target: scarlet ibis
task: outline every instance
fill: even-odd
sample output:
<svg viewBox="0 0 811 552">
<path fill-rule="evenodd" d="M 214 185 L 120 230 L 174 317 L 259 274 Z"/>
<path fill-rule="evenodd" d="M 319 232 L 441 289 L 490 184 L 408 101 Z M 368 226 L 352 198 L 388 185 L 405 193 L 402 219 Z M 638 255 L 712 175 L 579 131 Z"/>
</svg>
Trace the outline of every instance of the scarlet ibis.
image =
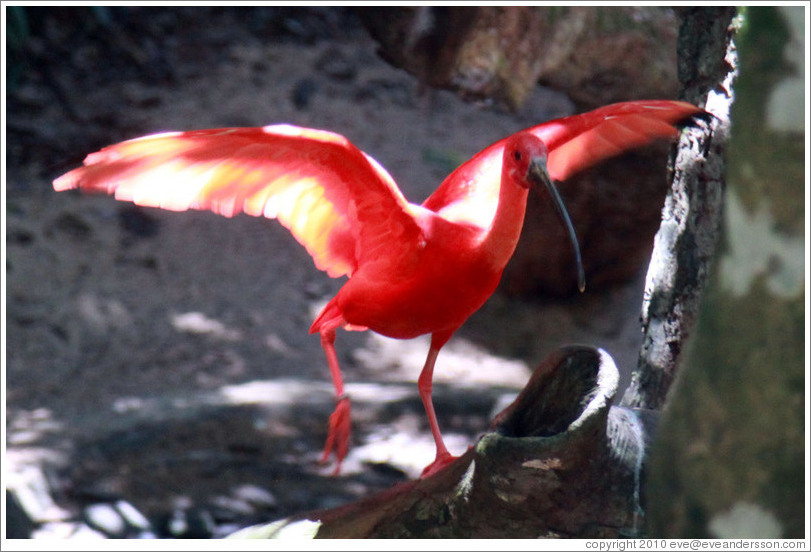
<svg viewBox="0 0 811 552">
<path fill-rule="evenodd" d="M 336 329 L 370 330 L 401 340 L 431 333 L 430 349 L 417 383 L 436 445 L 436 458 L 421 474 L 429 476 L 453 460 L 442 439 L 431 398 L 433 372 L 438 353 L 451 336 L 492 295 L 521 234 L 529 187 L 540 184 L 548 187 L 574 241 L 574 232 L 553 184 L 602 160 L 658 139 L 673 139 L 678 133 L 677 125 L 704 111 L 692 105 L 675 101 L 633 101 L 606 106 L 587 113 L 557 119 L 524 130 L 491 145 L 453 171 L 422 205 L 409 204 L 386 169 L 340 134 L 288 125 L 253 128 L 229 128 L 156 134 L 115 144 L 87 156 L 83 165 L 52 182 L 57 191 L 76 188 L 113 193 L 117 199 L 175 211 L 190 209 L 210 210 L 230 218 L 239 213 L 278 219 L 310 253 L 316 266 L 332 277 L 349 277 L 313 322 L 309 333 L 319 333 L 333 380 L 337 405 L 329 421 L 329 431 L 322 461 L 335 452 L 337 473 L 347 453 L 350 434 L 350 408 L 334 346 Z"/>
</svg>

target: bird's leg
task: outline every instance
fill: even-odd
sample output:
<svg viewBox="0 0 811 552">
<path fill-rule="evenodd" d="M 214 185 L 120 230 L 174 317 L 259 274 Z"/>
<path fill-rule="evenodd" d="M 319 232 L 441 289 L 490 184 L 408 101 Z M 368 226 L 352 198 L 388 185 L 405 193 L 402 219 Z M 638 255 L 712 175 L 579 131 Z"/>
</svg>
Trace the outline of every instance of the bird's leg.
<svg viewBox="0 0 811 552">
<path fill-rule="evenodd" d="M 431 344 L 426 361 L 418 380 L 418 386 L 420 395 L 429 420 L 430 427 L 436 444 L 437 451 L 435 460 L 423 470 L 421 477 L 426 477 L 438 471 L 451 462 L 456 458 L 449 452 L 444 443 L 439 427 L 432 401 L 432 381 L 435 362 L 441 348 L 449 339 L 454 332 L 432 333 Z"/>
<path fill-rule="evenodd" d="M 329 432 L 321 460 L 322 464 L 327 461 L 330 455 L 334 450 L 337 462 L 333 475 L 338 475 L 343 460 L 346 456 L 348 451 L 350 432 L 350 403 L 349 398 L 344 392 L 342 376 L 334 346 L 335 336 L 335 328 L 323 328 L 320 333 L 322 346 L 326 355 L 335 390 L 336 407 L 329 419 Z"/>
</svg>

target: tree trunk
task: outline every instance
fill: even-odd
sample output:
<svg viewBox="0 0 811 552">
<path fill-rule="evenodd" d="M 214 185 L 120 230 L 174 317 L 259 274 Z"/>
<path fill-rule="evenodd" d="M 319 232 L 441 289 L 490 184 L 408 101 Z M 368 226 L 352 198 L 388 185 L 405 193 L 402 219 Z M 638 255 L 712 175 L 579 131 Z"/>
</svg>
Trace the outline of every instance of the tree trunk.
<svg viewBox="0 0 811 552">
<path fill-rule="evenodd" d="M 647 276 L 642 309 L 644 339 L 637 370 L 623 399 L 623 405 L 649 409 L 661 409 L 675 375 L 682 348 L 693 327 L 720 233 L 724 178 L 723 152 L 727 142 L 735 63 L 730 24 L 735 12 L 735 7 L 719 8 L 691 8 L 684 11 L 679 43 L 679 75 L 684 88 L 683 99 L 705 107 L 713 116 L 706 124 L 689 128 L 682 134 L 674 164 L 671 187 L 666 197 L 660 228 L 655 237 L 654 248 Z"/>
<path fill-rule="evenodd" d="M 649 533 L 660 537 L 801 538 L 806 535 L 805 518 L 807 483 L 804 479 L 804 391 L 808 380 L 804 378 L 805 226 L 803 192 L 804 166 L 803 55 L 804 16 L 802 7 L 786 8 L 748 8 L 739 38 L 740 74 L 736 87 L 723 233 L 723 246 L 708 285 L 697 326 L 652 451 L 648 495 Z"/>
</svg>

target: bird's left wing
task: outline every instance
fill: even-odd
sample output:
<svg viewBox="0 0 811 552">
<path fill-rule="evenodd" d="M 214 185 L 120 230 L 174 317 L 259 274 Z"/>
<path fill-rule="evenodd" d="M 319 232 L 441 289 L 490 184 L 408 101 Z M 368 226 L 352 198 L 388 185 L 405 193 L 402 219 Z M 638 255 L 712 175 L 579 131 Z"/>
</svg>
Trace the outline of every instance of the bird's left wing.
<svg viewBox="0 0 811 552">
<path fill-rule="evenodd" d="M 77 188 L 114 194 L 116 198 L 140 205 L 179 211 L 190 209 L 207 210 L 229 217 L 241 213 L 278 219 L 311 254 L 317 267 L 334 277 L 351 274 L 371 251 L 380 248 L 380 236 L 397 234 L 405 239 L 387 245 L 388 252 L 396 256 L 396 249 L 417 241 L 420 230 L 409 212 L 407 202 L 389 174 L 372 158 L 354 146 L 343 136 L 330 132 L 287 125 L 276 125 L 259 128 L 230 128 L 156 134 L 112 145 L 86 157 L 84 165 L 56 179 L 53 184 L 56 191 Z"/>
</svg>

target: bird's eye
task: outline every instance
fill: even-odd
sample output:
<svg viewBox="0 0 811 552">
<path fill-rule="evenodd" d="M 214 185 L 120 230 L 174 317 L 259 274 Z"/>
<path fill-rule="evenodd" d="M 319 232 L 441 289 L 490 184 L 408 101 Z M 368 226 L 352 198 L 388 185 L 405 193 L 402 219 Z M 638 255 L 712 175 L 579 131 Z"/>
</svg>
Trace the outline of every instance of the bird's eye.
<svg viewBox="0 0 811 552">
<path fill-rule="evenodd" d="M 517 161 L 521 161 L 522 157 L 521 151 L 515 150 L 513 154 L 515 160 Z"/>
</svg>

